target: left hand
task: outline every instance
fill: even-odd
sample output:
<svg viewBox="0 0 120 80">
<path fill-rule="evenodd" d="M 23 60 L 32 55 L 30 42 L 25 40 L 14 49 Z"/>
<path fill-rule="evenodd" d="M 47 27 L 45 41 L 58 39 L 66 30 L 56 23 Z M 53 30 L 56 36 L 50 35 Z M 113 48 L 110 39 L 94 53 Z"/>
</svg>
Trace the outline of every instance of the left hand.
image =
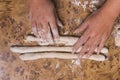
<svg viewBox="0 0 120 80">
<path fill-rule="evenodd" d="M 54 5 L 51 0 L 29 0 L 29 6 L 30 4 L 29 8 L 30 7 L 29 9 L 31 22 L 32 30 L 35 36 L 41 39 L 42 42 L 47 43 L 45 42 L 52 44 L 55 42 L 57 42 L 59 39 L 58 26 L 58 22 L 57 24 L 58 19 L 56 13 Z"/>
<path fill-rule="evenodd" d="M 105 14 L 100 12 L 100 10 L 94 13 L 86 19 L 84 23 L 76 30 L 75 31 L 76 34 L 81 32 L 84 31 L 84 33 L 78 41 L 77 41 L 73 47 L 73 51 L 72 51 L 73 53 L 78 50 L 81 46 L 83 46 L 79 54 L 80 54 L 79 57 L 79 58 L 82 57 L 86 52 L 88 56 L 87 56 L 88 58 L 91 54 L 92 56 L 92 54 L 97 47 L 97 51 L 98 55 L 99 53 L 103 47 L 106 40 L 110 34 L 112 29 L 113 22 L 114 22 L 112 18 L 108 17 L 109 13 L 106 15 Z"/>
</svg>

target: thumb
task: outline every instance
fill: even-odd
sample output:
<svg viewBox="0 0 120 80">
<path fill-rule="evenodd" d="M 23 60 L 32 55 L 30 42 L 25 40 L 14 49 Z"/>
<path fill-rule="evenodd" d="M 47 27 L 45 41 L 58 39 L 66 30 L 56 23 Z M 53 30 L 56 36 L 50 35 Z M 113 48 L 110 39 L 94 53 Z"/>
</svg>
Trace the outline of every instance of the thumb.
<svg viewBox="0 0 120 80">
<path fill-rule="evenodd" d="M 80 33 L 88 27 L 88 24 L 85 22 L 83 23 L 78 27 L 80 28 L 77 28 L 74 32 L 75 34 Z"/>
<path fill-rule="evenodd" d="M 57 25 L 62 28 L 63 28 L 63 24 L 62 23 L 58 18 L 57 16 Z"/>
</svg>

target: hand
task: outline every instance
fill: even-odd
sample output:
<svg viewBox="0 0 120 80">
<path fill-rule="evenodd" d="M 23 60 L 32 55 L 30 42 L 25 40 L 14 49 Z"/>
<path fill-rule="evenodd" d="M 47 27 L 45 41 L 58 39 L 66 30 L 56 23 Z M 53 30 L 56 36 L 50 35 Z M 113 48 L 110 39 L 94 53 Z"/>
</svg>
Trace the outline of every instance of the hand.
<svg viewBox="0 0 120 80">
<path fill-rule="evenodd" d="M 56 18 L 57 20 L 56 15 L 55 9 L 51 1 L 52 0 L 30 0 L 29 2 L 30 6 L 30 10 L 31 24 L 33 32 L 35 36 L 42 39 L 42 41 L 47 42 L 53 43 L 54 39 L 55 41 L 59 39 L 59 36 L 57 27 Z"/>
<path fill-rule="evenodd" d="M 108 15 L 106 15 L 99 10 L 100 11 L 98 11 L 94 13 L 86 19 L 84 23 L 76 30 L 75 31 L 76 35 L 77 34 L 84 31 L 84 33 L 81 37 L 75 44 L 73 47 L 73 51 L 72 51 L 73 53 L 79 49 L 81 45 L 82 46 L 83 46 L 79 54 L 79 58 L 82 57 L 86 52 L 88 56 L 87 56 L 88 58 L 91 54 L 92 56 L 92 54 L 97 47 L 97 54 L 99 54 L 99 53 L 103 47 L 106 40 L 110 34 L 112 29 L 112 26 L 114 21 L 113 19 L 108 17 Z"/>
</svg>

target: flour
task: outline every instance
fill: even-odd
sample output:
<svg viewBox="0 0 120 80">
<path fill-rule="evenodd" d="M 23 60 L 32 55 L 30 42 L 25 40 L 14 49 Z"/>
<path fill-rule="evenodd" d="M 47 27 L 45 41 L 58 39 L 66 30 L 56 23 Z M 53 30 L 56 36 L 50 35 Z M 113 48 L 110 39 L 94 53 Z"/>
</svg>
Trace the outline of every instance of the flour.
<svg viewBox="0 0 120 80">
<path fill-rule="evenodd" d="M 76 5 L 77 6 L 81 6 L 85 12 L 88 7 L 89 9 L 89 11 L 92 12 L 96 10 L 97 10 L 96 4 L 99 4 L 100 2 L 100 0 L 96 0 L 86 1 L 81 2 L 80 0 L 72 0 L 72 4 Z"/>
<path fill-rule="evenodd" d="M 72 0 L 72 3 L 78 6 L 81 6 L 83 9 L 85 11 L 87 7 L 88 3 L 88 1 L 84 1 L 83 4 L 81 1 L 77 0 Z"/>
<path fill-rule="evenodd" d="M 120 47 L 120 24 L 119 24 L 115 26 L 115 45 L 119 47 Z"/>
</svg>

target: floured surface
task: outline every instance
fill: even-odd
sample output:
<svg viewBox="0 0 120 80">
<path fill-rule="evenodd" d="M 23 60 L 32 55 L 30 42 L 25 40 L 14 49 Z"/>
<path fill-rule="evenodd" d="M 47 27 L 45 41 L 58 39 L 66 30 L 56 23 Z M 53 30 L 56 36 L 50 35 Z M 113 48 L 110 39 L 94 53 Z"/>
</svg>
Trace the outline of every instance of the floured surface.
<svg viewBox="0 0 120 80">
<path fill-rule="evenodd" d="M 70 60 L 52 59 L 43 59 L 32 61 L 27 61 L 25 62 L 31 71 L 31 79 L 29 80 L 112 80 L 120 80 L 120 53 L 120 48 L 114 46 L 114 42 L 113 33 L 110 38 L 107 41 L 105 46 L 108 47 L 109 51 L 111 55 L 109 56 L 111 59 L 110 61 L 100 62 L 93 61 L 87 60 L 81 60 L 82 68 L 81 70 L 81 66 L 76 65 L 77 62 L 74 62 L 74 60 Z M 0 16 L 1 14 L 0 19 L 0 37 L 1 35 L 0 42 L 0 47 L 7 47 L 7 45 L 16 44 L 23 45 L 23 39 L 25 35 L 31 32 L 30 26 L 29 25 L 28 14 L 27 9 L 25 5 L 25 1 L 27 0 L 6 0 L 0 2 L 0 11 L 1 9 Z M 72 3 L 71 1 L 73 0 L 55 0 L 58 2 L 57 5 L 57 11 L 62 22 L 63 22 L 64 26 L 64 27 L 59 29 L 61 35 L 73 35 L 73 33 L 72 32 L 78 27 L 79 23 L 85 19 L 90 13 L 89 14 L 89 9 L 84 11 L 82 8 L 83 7 L 79 7 L 76 5 L 70 4 Z M 77 0 L 82 2 L 85 0 Z M 32 43 L 32 45 L 36 45 L 36 43 Z M 120 20 L 117 20 L 117 22 L 120 22 Z M 29 44 L 24 43 L 27 45 Z M 14 71 L 15 70 L 11 71 L 14 72 Z M 92 0 L 87 0 L 90 1 Z"/>
</svg>

